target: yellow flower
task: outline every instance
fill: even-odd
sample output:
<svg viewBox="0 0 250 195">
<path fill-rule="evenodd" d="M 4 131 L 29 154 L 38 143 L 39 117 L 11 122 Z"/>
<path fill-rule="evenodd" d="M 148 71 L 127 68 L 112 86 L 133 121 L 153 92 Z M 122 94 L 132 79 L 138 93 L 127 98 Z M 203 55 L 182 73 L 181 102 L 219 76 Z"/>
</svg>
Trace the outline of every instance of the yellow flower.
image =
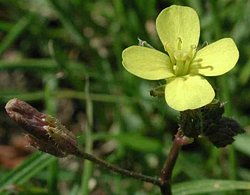
<svg viewBox="0 0 250 195">
<path fill-rule="evenodd" d="M 199 50 L 197 48 L 200 35 L 200 25 L 197 13 L 191 7 L 179 6 L 173 5 L 163 10 L 156 19 L 156 28 L 161 41 L 167 54 L 154 49 L 138 46 L 131 46 L 125 49 L 122 54 L 123 63 L 122 63 L 126 70 L 139 77 L 150 80 L 166 79 L 165 98 L 169 106 L 176 110 L 180 111 L 198 108 L 208 104 L 213 100 L 215 93 L 212 87 L 209 83 L 203 76 L 215 76 L 224 74 L 233 68 L 238 60 L 239 54 L 237 47 L 231 38 L 224 38 L 206 46 Z"/>
</svg>

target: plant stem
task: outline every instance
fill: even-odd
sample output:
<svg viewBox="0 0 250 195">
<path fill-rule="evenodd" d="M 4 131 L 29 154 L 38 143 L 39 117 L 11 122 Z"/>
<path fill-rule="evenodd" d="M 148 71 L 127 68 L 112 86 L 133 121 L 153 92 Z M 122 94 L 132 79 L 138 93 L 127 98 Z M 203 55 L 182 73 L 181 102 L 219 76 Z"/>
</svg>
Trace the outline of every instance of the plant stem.
<svg viewBox="0 0 250 195">
<path fill-rule="evenodd" d="M 183 145 L 186 145 L 191 143 L 192 141 L 193 140 L 183 135 L 183 133 L 180 128 L 179 128 L 175 136 L 175 138 L 167 159 L 161 171 L 160 178 L 148 176 L 121 168 L 111 164 L 88 153 L 79 151 L 77 157 L 81 158 L 86 159 L 95 163 L 102 167 L 112 171 L 119 174 L 130 177 L 159 186 L 161 191 L 162 195 L 172 195 L 171 188 L 171 182 L 172 172 L 174 167 L 180 150 Z"/>
<path fill-rule="evenodd" d="M 171 186 L 171 180 L 173 169 L 175 165 L 179 152 L 182 146 L 187 144 L 191 143 L 192 140 L 187 137 L 183 135 L 183 133 L 180 128 L 179 128 L 175 136 L 172 147 L 171 148 L 167 159 L 161 171 L 160 178 L 161 183 L 160 187 L 162 195 L 172 195 Z"/>
<path fill-rule="evenodd" d="M 80 158 L 86 159 L 102 167 L 112 171 L 119 174 L 130 177 L 159 186 L 161 191 L 162 195 L 170 195 L 172 194 L 171 189 L 171 182 L 172 172 L 174 167 L 180 150 L 183 145 L 186 145 L 191 143 L 192 141 L 193 140 L 183 135 L 183 132 L 179 128 L 175 136 L 172 147 L 170 151 L 167 159 L 161 171 L 160 178 L 148 176 L 121 168 L 111 164 L 90 154 L 86 152 L 80 152 L 76 156 Z"/>
<path fill-rule="evenodd" d="M 92 151 L 93 142 L 92 137 L 93 119 L 93 104 L 89 94 L 89 80 L 87 77 L 85 85 L 86 101 L 86 109 L 87 119 L 85 127 L 85 136 L 86 140 L 85 145 L 85 152 L 87 153 L 91 153 Z M 81 193 L 82 195 L 86 195 L 89 194 L 89 186 L 88 188 L 89 181 L 92 175 L 92 169 L 93 166 L 91 161 L 84 161 L 83 173 L 82 178 L 82 186 Z"/>
<path fill-rule="evenodd" d="M 102 167 L 125 176 L 131 177 L 145 182 L 151 183 L 155 185 L 161 186 L 162 184 L 162 183 L 159 178 L 147 176 L 140 173 L 138 173 L 121 168 L 111 164 L 90 154 L 85 152 L 80 152 L 82 153 L 79 153 L 78 157 L 85 159 L 86 159 L 95 163 Z"/>
</svg>

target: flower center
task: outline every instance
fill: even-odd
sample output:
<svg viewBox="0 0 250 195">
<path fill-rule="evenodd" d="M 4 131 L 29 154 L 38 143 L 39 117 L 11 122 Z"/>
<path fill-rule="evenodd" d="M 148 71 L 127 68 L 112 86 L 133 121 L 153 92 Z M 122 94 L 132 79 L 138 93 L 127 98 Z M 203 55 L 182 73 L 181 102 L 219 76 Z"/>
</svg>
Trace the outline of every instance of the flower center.
<svg viewBox="0 0 250 195">
<path fill-rule="evenodd" d="M 195 56 L 196 52 L 196 47 L 195 45 L 191 45 L 189 51 L 187 51 L 183 50 L 182 45 L 182 41 L 180 37 L 179 36 L 177 43 L 177 49 L 170 48 L 167 43 L 166 43 L 164 47 L 167 52 L 168 52 L 173 68 L 174 72 L 176 76 L 180 76 L 187 75 L 190 71 L 192 62 Z"/>
</svg>

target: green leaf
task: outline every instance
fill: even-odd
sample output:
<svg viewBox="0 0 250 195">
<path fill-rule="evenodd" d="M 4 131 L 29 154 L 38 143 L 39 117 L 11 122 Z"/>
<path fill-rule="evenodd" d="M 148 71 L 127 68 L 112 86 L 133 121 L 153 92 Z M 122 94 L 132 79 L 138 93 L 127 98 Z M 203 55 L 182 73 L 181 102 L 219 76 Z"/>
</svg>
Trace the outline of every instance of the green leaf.
<svg viewBox="0 0 250 195">
<path fill-rule="evenodd" d="M 162 147 L 160 141 L 156 139 L 143 136 L 139 134 L 131 133 L 122 133 L 118 135 L 113 135 L 102 133 L 97 133 L 93 135 L 93 139 L 96 140 L 115 140 L 119 143 L 134 150 L 136 150 L 142 152 L 152 152 L 156 153 L 160 151 L 161 147 Z"/>
<path fill-rule="evenodd" d="M 0 47 L 0 55 L 7 49 L 11 46 L 11 45 L 19 36 L 29 25 L 31 21 L 33 18 L 32 14 L 25 16 L 20 19 L 19 20 L 11 29 L 5 37 L 1 40 Z"/>
<path fill-rule="evenodd" d="M 0 179 L 0 192 L 4 191 L 8 186 L 15 184 L 23 184 L 52 162 L 55 161 L 56 158 L 50 155 L 42 153 L 38 152 L 40 153 L 35 153 L 33 154 L 19 166 L 15 169 L 11 171 L 6 175 Z"/>
<path fill-rule="evenodd" d="M 54 0 L 50 0 L 46 1 L 48 2 L 51 8 L 57 15 L 59 19 L 62 23 L 63 24 L 66 31 L 70 34 L 70 37 L 77 45 L 82 46 L 86 41 L 86 39 L 82 34 L 77 27 L 75 23 L 75 22 L 72 21 L 71 18 L 67 13 L 62 7 L 58 1 Z"/>
<path fill-rule="evenodd" d="M 217 192 L 222 191 L 241 190 L 250 190 L 250 182 L 245 181 L 225 180 L 199 180 L 197 181 L 185 182 L 177 184 L 173 186 L 173 194 L 178 195 L 189 195 L 205 193 Z"/>
<path fill-rule="evenodd" d="M 120 143 L 135 150 L 146 152 L 157 152 L 160 150 L 161 146 L 160 142 L 158 140 L 139 135 L 140 134 L 128 133 L 123 133 L 125 134 L 120 134 L 114 137 Z"/>
<path fill-rule="evenodd" d="M 234 145 L 238 151 L 239 151 L 249 156 L 250 156 L 250 135 L 248 134 L 243 134 L 245 135 L 240 135 L 236 137 L 236 139 L 234 143 Z"/>
</svg>

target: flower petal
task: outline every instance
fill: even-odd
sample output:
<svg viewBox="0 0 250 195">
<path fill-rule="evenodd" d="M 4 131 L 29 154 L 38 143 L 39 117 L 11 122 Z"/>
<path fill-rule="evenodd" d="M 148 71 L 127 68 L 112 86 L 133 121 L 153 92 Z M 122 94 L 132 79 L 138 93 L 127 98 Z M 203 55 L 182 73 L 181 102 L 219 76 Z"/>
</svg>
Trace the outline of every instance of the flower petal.
<svg viewBox="0 0 250 195">
<path fill-rule="evenodd" d="M 170 82 L 167 83 L 165 90 L 165 99 L 169 106 L 176 110 L 181 111 L 187 110 L 190 109 L 196 109 L 208 104 L 212 101 L 215 95 L 214 91 L 212 87 L 207 80 L 200 76 L 192 76 L 188 75 L 186 76 L 173 78 Z"/>
<path fill-rule="evenodd" d="M 198 44 L 200 33 L 200 25 L 198 16 L 196 12 L 192 8 L 184 6 L 179 6 L 173 5 L 163 10 L 159 15 L 156 20 L 156 28 L 161 41 L 163 45 L 169 47 L 171 51 L 173 51 L 177 50 L 178 42 L 179 38 L 181 38 L 181 49 L 187 52 L 190 51 L 191 44 L 197 46 Z"/>
<path fill-rule="evenodd" d="M 199 60 L 200 58 L 201 60 L 202 61 L 198 63 L 202 66 L 198 69 L 198 73 L 199 73 L 206 76 L 215 76 L 223 74 L 227 72 L 233 68 L 236 64 L 238 60 L 239 56 L 239 52 L 234 42 L 231 38 L 225 38 L 217 41 L 205 47 L 197 52 L 195 59 Z"/>
<path fill-rule="evenodd" d="M 122 63 L 126 70 L 135 75 L 142 78 L 150 80 L 156 80 L 165 79 L 174 76 L 172 66 L 169 57 L 165 54 L 154 49 L 144 47 L 140 46 L 132 46 L 125 49 L 122 54 L 122 59 L 123 59 Z"/>
</svg>

